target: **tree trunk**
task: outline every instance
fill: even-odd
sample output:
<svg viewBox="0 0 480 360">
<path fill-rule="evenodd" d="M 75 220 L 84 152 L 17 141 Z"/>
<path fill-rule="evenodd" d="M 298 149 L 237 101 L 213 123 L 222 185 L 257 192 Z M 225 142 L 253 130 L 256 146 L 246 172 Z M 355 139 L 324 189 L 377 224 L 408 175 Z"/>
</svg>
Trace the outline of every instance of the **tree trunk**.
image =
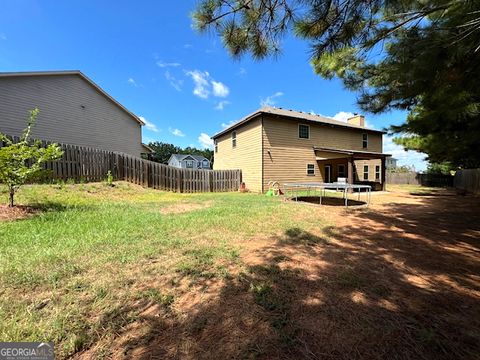
<svg viewBox="0 0 480 360">
<path fill-rule="evenodd" d="M 12 207 L 14 206 L 14 199 L 15 189 L 12 187 L 10 187 L 9 190 L 9 206 Z"/>
</svg>

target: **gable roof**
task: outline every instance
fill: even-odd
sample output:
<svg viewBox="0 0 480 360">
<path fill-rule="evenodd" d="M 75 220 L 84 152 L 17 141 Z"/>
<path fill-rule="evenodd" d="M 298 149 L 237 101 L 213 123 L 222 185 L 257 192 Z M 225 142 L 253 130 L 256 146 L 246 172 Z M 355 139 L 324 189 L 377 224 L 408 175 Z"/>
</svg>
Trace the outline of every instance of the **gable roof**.
<svg viewBox="0 0 480 360">
<path fill-rule="evenodd" d="M 361 130 L 370 132 L 385 133 L 385 131 L 368 128 L 357 125 L 347 123 L 342 121 L 336 120 L 319 115 L 298 111 L 297 111 L 267 106 L 259 109 L 253 112 L 219 132 L 213 135 L 212 140 L 244 124 L 260 115 L 266 114 L 279 116 L 296 120 L 300 120 L 308 122 L 318 123 L 328 125 Z"/>
<path fill-rule="evenodd" d="M 186 159 L 188 157 L 192 158 L 197 161 L 201 161 L 205 160 L 209 161 L 208 159 L 202 156 L 197 155 L 183 154 L 173 154 L 172 153 L 171 158 L 175 158 L 178 161 L 182 161 Z"/>
<path fill-rule="evenodd" d="M 102 95 L 108 99 L 112 102 L 122 110 L 143 126 L 145 123 L 137 116 L 131 112 L 111 96 L 98 85 L 89 78 L 79 70 L 67 70 L 63 71 L 44 71 L 22 72 L 0 72 L 0 78 L 5 77 L 24 77 L 47 76 L 57 76 L 74 75 L 78 76 L 88 83 Z"/>
</svg>

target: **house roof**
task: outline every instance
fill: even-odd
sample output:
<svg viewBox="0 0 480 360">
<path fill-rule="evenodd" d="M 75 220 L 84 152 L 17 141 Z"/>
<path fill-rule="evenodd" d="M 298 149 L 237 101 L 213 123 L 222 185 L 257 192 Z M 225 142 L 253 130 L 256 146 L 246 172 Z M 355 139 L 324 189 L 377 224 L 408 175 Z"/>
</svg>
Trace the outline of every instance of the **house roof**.
<svg viewBox="0 0 480 360">
<path fill-rule="evenodd" d="M 146 144 L 144 143 L 141 144 L 144 149 L 148 151 L 146 152 L 153 153 L 154 151 L 154 150 Z"/>
<path fill-rule="evenodd" d="M 212 140 L 244 124 L 262 114 L 274 115 L 297 120 L 301 120 L 306 122 L 310 122 L 355 129 L 372 132 L 383 133 L 387 133 L 381 130 L 377 130 L 343 122 L 319 115 L 286 109 L 267 106 L 259 109 L 253 112 L 219 132 L 213 135 Z"/>
<path fill-rule="evenodd" d="M 201 161 L 205 160 L 209 161 L 208 159 L 202 156 L 197 155 L 183 154 L 172 154 L 171 157 L 172 159 L 172 157 L 178 160 L 179 161 L 185 160 L 185 158 L 190 157 L 196 160 L 197 161 Z"/>
<path fill-rule="evenodd" d="M 0 78 L 5 77 L 21 77 L 44 76 L 57 76 L 74 75 L 78 76 L 87 82 L 97 90 L 101 94 L 107 98 L 129 115 L 136 121 L 142 125 L 146 124 L 137 116 L 131 112 L 111 96 L 98 85 L 89 78 L 79 70 L 65 70 L 63 71 L 43 71 L 21 72 L 0 72 Z"/>
</svg>

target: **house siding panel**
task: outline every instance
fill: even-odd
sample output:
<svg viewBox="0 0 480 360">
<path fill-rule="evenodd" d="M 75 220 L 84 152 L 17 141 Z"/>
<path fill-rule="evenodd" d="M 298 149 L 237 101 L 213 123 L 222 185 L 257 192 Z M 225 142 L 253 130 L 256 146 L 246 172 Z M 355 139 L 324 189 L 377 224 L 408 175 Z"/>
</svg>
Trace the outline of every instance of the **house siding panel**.
<svg viewBox="0 0 480 360">
<path fill-rule="evenodd" d="M 20 135 L 26 125 L 28 111 L 36 107 L 41 111 L 33 131 L 33 137 L 45 140 L 122 152 L 132 155 L 138 156 L 144 151 L 141 142 L 141 125 L 117 105 L 99 92 L 89 83 L 77 75 L 54 75 L 50 76 L 32 76 L 6 77 L 0 79 L 0 131 L 10 135 Z"/>
<path fill-rule="evenodd" d="M 231 131 L 225 134 L 216 139 L 218 143 L 218 152 L 214 154 L 214 162 L 213 166 L 215 170 L 228 169 L 242 169 L 242 179 L 248 189 L 257 192 L 262 192 L 262 133 L 261 118 L 259 117 L 234 130 L 237 132 L 237 144 L 235 148 L 232 148 Z"/>
</svg>

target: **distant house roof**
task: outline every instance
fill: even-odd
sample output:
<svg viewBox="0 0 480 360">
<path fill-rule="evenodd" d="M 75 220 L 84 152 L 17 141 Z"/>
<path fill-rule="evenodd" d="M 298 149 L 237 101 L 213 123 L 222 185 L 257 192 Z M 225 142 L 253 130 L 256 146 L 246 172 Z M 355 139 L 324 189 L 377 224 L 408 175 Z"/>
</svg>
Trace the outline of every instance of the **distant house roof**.
<svg viewBox="0 0 480 360">
<path fill-rule="evenodd" d="M 209 161 L 208 159 L 202 156 L 197 155 L 183 154 L 173 154 L 172 153 L 171 158 L 175 158 L 178 161 L 182 161 L 186 159 L 188 157 L 190 157 L 197 161 L 201 161 L 205 160 Z"/>
<path fill-rule="evenodd" d="M 304 112 L 285 109 L 267 106 L 259 109 L 248 115 L 219 132 L 213 135 L 212 138 L 214 139 L 234 129 L 243 124 L 244 124 L 258 116 L 264 114 L 275 115 L 308 122 L 312 122 L 335 126 L 357 129 L 372 132 L 385 133 L 384 131 L 372 129 L 336 120 L 319 115 Z"/>
<path fill-rule="evenodd" d="M 144 143 L 141 144 L 145 151 L 145 153 L 153 153 L 154 151 L 153 149 L 146 144 Z"/>
<path fill-rule="evenodd" d="M 84 80 L 96 89 L 100 94 L 104 96 L 133 118 L 136 121 L 142 125 L 146 124 L 140 119 L 140 118 L 131 112 L 122 105 L 106 92 L 98 85 L 89 78 L 79 70 L 67 70 L 63 71 L 44 71 L 22 72 L 0 72 L 0 78 L 5 77 L 22 77 L 45 76 L 55 76 L 74 75 L 78 76 Z"/>
</svg>

